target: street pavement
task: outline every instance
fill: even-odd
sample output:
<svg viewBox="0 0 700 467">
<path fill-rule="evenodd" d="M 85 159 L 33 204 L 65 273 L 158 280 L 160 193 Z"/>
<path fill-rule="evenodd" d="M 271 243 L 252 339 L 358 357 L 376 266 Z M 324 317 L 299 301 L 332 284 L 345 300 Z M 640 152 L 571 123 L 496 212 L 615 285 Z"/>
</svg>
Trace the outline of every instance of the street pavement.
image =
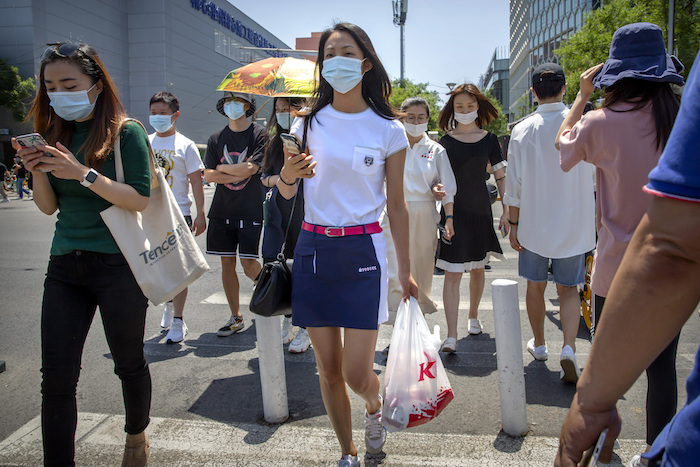
<svg viewBox="0 0 700 467">
<path fill-rule="evenodd" d="M 212 269 L 191 287 L 184 316 L 190 332 L 182 344 L 166 345 L 160 326 L 162 307 L 149 307 L 144 346 L 153 378 L 152 422 L 147 431 L 151 441 L 151 465 L 257 465 L 331 466 L 341 455 L 323 406 L 312 348 L 305 355 L 284 353 L 290 417 L 284 424 L 267 424 L 263 418 L 254 315 L 247 310 L 253 283 L 240 272 L 242 310 L 245 320 L 245 330 L 227 338 L 216 337 L 216 330 L 226 322 L 229 312 L 221 286 L 219 258 L 207 256 Z M 558 433 L 576 387 L 559 381 L 558 355 L 562 344 L 556 290 L 550 283 L 546 295 L 547 316 L 545 330 L 551 356 L 547 362 L 535 362 L 524 347 L 531 335 L 524 304 L 525 281 L 517 277 L 517 256 L 504 238 L 500 240 L 508 260 L 491 262 L 480 310 L 484 333 L 478 336 L 467 336 L 468 274 L 461 284 L 459 351 L 442 357 L 456 398 L 434 422 L 389 436 L 384 455 L 365 457 L 365 465 L 474 465 L 551 465 L 556 451 Z M 42 464 L 40 424 L 40 313 L 43 284 L 55 217 L 42 215 L 30 200 L 13 200 L 0 206 L 0 360 L 6 361 L 6 371 L 0 374 L 0 465 L 38 465 Z M 117 465 L 123 448 L 123 406 L 119 381 L 116 376 L 99 318 L 95 319 L 87 339 L 77 393 L 79 416 L 76 450 L 77 465 Z M 519 285 L 523 355 L 529 432 L 525 437 L 513 438 L 502 432 L 493 313 L 490 281 L 502 278 L 516 280 Z M 630 458 L 644 448 L 646 379 L 643 375 L 618 404 L 624 423 L 612 465 L 629 465 Z M 690 373 L 700 332 L 699 319 L 696 312 L 682 331 L 678 354 L 679 406 L 685 401 L 684 381 Z M 350 391 L 355 442 L 361 455 L 365 452 L 362 433 L 364 409 L 359 398 Z M 434 276 L 433 294 L 441 311 L 427 316 L 428 326 L 440 325 L 443 339 L 447 330 L 441 303 L 443 276 Z M 381 326 L 375 356 L 375 370 L 383 380 L 387 361 L 380 351 L 389 344 L 392 327 Z M 577 359 L 584 367 L 591 343 L 582 319 L 577 341 Z M 204 188 L 209 203 L 214 188 Z M 500 214 L 500 206 L 494 204 L 494 218 Z M 197 241 L 204 250 L 204 234 Z"/>
</svg>

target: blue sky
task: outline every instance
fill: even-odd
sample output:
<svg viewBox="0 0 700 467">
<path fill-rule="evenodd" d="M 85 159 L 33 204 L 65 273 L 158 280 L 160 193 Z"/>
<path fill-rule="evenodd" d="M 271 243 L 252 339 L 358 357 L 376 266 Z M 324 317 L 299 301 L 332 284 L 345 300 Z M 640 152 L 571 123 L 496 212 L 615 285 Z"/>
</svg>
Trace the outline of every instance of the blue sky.
<svg viewBox="0 0 700 467">
<path fill-rule="evenodd" d="M 414 81 L 431 83 L 429 89 L 438 91 L 443 96 L 448 90 L 446 82 L 477 82 L 480 75 L 484 73 L 495 48 L 507 48 L 509 41 L 509 4 L 507 0 L 490 0 L 478 2 L 471 0 L 408 0 L 408 13 L 405 28 L 405 77 Z M 391 78 L 400 78 L 400 29 L 393 24 L 392 0 L 292 0 L 228 1 L 293 48 L 297 37 L 309 37 L 312 32 L 320 32 L 339 20 L 355 23 L 367 32 Z"/>
</svg>

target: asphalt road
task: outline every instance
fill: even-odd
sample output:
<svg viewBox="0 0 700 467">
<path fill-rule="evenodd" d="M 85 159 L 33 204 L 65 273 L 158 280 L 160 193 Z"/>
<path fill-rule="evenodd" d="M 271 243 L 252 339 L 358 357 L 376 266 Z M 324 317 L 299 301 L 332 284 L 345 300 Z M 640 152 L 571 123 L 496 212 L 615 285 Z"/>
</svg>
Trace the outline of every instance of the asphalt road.
<svg viewBox="0 0 700 467">
<path fill-rule="evenodd" d="M 254 317 L 244 304 L 245 330 L 227 338 L 216 337 L 216 330 L 226 322 L 229 314 L 220 282 L 220 261 L 214 257 L 207 257 L 212 269 L 190 288 L 185 316 L 190 332 L 183 344 L 166 346 L 160 327 L 162 308 L 150 306 L 145 333 L 145 347 L 153 379 L 152 416 L 161 419 L 198 423 L 212 421 L 245 426 L 264 426 L 256 343 Z M 462 281 L 459 349 L 456 355 L 444 355 L 443 359 L 456 398 L 435 421 L 411 430 L 417 436 L 456 435 L 498 436 L 501 426 L 493 313 L 490 282 L 498 277 L 516 280 L 519 286 L 528 422 L 532 436 L 557 437 L 575 388 L 559 381 L 558 351 L 562 342 L 555 288 L 551 283 L 546 292 L 547 317 L 545 329 L 551 356 L 547 362 L 535 362 L 525 350 L 525 344 L 531 335 L 524 305 L 525 282 L 517 276 L 517 256 L 503 238 L 503 248 L 509 258 L 504 262 L 492 261 L 493 269 L 486 274 L 487 283 L 480 310 L 484 333 L 478 336 L 467 336 L 468 275 Z M 0 441 L 6 438 L 40 414 L 40 312 L 43 283 L 56 216 L 42 215 L 30 200 L 14 200 L 0 205 L 0 358 L 6 362 L 7 370 L 0 374 Z M 96 317 L 87 339 L 77 394 L 79 412 L 113 415 L 124 414 L 120 385 L 113 371 L 113 366 L 100 321 Z M 285 425 L 304 429 L 329 428 L 321 398 L 312 349 L 304 354 L 285 354 L 290 419 Z M 643 375 L 618 405 L 623 418 L 622 439 L 644 440 L 645 435 L 645 410 L 646 380 Z M 685 401 L 684 381 L 690 373 L 700 334 L 700 319 L 695 312 L 682 331 L 678 354 L 679 406 Z M 440 324 L 445 338 L 446 326 L 442 309 L 442 276 L 434 276 L 433 297 L 440 305 L 440 311 L 427 317 L 428 325 Z M 380 351 L 390 342 L 391 327 L 383 326 L 380 331 L 375 360 L 375 369 L 382 379 L 386 362 Z M 577 342 L 579 364 L 584 367 L 590 347 L 588 332 L 582 320 Z M 362 427 L 363 409 L 359 399 L 353 395 L 353 427 Z M 250 298 L 252 282 L 240 272 L 242 304 Z M 213 194 L 213 188 L 206 188 L 207 201 Z M 203 250 L 205 234 L 197 238 Z M 494 217 L 500 213 L 500 206 L 494 205 Z"/>
</svg>

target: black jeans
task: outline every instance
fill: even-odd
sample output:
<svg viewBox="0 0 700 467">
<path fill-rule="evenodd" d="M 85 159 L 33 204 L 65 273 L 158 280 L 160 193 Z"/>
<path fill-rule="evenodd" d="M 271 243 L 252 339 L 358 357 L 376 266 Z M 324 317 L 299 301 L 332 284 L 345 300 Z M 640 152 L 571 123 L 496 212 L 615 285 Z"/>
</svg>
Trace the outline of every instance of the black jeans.
<svg viewBox="0 0 700 467">
<path fill-rule="evenodd" d="M 677 391 L 676 357 L 679 338 L 679 333 L 673 340 L 649 366 L 646 370 L 648 385 L 646 405 L 647 417 L 646 443 L 651 445 L 664 428 L 671 420 L 676 413 L 678 396 Z M 595 324 L 598 324 L 605 302 L 605 297 L 594 295 Z"/>
<path fill-rule="evenodd" d="M 49 263 L 42 305 L 42 427 L 45 465 L 58 466 L 74 465 L 74 444 L 77 421 L 76 388 L 79 376 L 83 346 L 97 307 L 99 306 L 106 337 L 114 361 L 115 371 L 121 381 L 126 413 L 126 433 L 139 434 L 148 426 L 151 400 L 151 378 L 143 350 L 143 343 L 147 300 L 138 285 L 123 255 L 76 251 L 65 255 L 52 255 Z"/>
</svg>

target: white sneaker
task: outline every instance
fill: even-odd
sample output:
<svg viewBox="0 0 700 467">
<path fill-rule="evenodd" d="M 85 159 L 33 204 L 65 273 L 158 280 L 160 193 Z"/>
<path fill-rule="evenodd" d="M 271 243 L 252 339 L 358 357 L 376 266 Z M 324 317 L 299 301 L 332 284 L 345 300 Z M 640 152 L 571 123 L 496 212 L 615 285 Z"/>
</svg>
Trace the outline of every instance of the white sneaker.
<svg viewBox="0 0 700 467">
<path fill-rule="evenodd" d="M 468 333 L 471 335 L 477 335 L 482 333 L 483 329 L 480 320 L 476 319 L 469 319 L 469 326 Z"/>
<path fill-rule="evenodd" d="M 10 201 L 9 198 L 3 198 L 1 202 L 0 200 L 1 203 L 9 202 Z"/>
<path fill-rule="evenodd" d="M 546 361 L 548 358 L 548 352 L 546 344 L 539 346 L 535 347 L 535 339 L 531 338 L 527 344 L 527 349 L 530 354 L 537 360 L 542 361 Z"/>
<path fill-rule="evenodd" d="M 632 458 L 630 463 L 630 467 L 646 467 L 647 465 L 648 464 L 644 463 L 642 457 L 641 459 L 641 455 L 637 454 Z"/>
<path fill-rule="evenodd" d="M 338 467 L 360 467 L 360 463 L 358 457 L 359 456 L 355 456 L 348 454 L 342 457 L 338 462 Z"/>
<path fill-rule="evenodd" d="M 298 326 L 293 326 L 291 317 L 284 317 L 282 325 L 282 344 L 285 345 L 289 343 L 293 340 L 299 329 Z"/>
<path fill-rule="evenodd" d="M 381 452 L 386 440 L 386 429 L 382 423 L 382 397 L 379 395 L 380 405 L 380 409 L 375 413 L 370 415 L 365 410 L 365 441 L 367 454 L 377 454 Z"/>
<path fill-rule="evenodd" d="M 173 320 L 174 314 L 174 306 L 172 302 L 166 302 L 161 322 L 161 327 L 164 329 L 168 329 L 171 325 Z"/>
<path fill-rule="evenodd" d="M 311 343 L 307 330 L 300 327 L 294 338 L 291 342 L 288 348 L 288 352 L 293 353 L 302 353 L 307 351 Z"/>
<path fill-rule="evenodd" d="M 568 344 L 562 350 L 560 357 L 560 364 L 562 369 L 560 372 L 560 379 L 565 382 L 576 383 L 579 378 L 581 373 L 577 363 L 575 355 L 572 349 Z"/>
<path fill-rule="evenodd" d="M 457 348 L 457 342 L 456 338 L 448 337 L 443 343 L 440 349 L 441 352 L 451 353 L 455 353 Z"/>
<path fill-rule="evenodd" d="M 166 344 L 172 344 L 182 342 L 187 334 L 188 333 L 188 329 L 182 318 L 174 318 L 170 327 L 170 329 L 166 337 Z"/>
</svg>

